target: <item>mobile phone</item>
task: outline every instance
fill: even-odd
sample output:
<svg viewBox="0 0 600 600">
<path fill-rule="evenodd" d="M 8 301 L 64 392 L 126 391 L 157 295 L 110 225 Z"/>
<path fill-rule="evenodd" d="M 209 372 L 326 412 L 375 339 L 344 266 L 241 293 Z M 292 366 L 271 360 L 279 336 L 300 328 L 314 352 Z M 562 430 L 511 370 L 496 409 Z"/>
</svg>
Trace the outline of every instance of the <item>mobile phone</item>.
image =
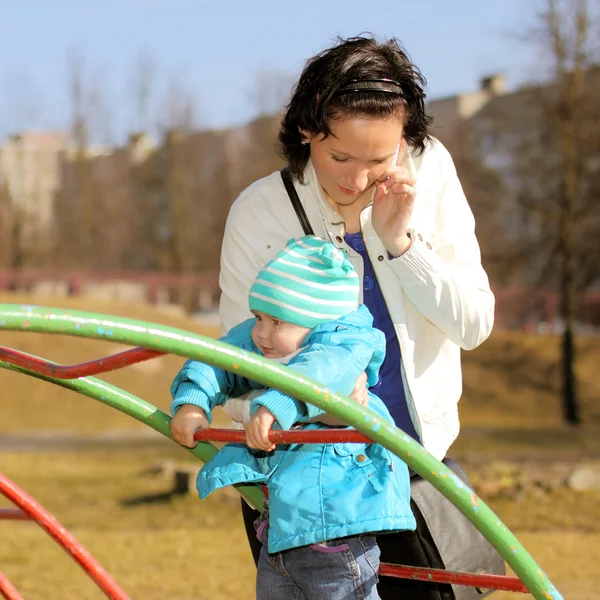
<svg viewBox="0 0 600 600">
<path fill-rule="evenodd" d="M 400 150 L 402 141 L 402 139 L 398 141 L 398 145 L 397 146 L 396 151 L 393 157 L 392 162 L 391 164 L 394 166 L 396 165 Z"/>
<path fill-rule="evenodd" d="M 396 166 L 397 161 L 399 154 L 401 146 L 402 140 L 399 140 L 396 150 L 391 163 L 391 166 Z M 388 176 L 383 179 L 376 181 L 379 183 L 383 183 L 388 180 L 391 176 Z"/>
</svg>

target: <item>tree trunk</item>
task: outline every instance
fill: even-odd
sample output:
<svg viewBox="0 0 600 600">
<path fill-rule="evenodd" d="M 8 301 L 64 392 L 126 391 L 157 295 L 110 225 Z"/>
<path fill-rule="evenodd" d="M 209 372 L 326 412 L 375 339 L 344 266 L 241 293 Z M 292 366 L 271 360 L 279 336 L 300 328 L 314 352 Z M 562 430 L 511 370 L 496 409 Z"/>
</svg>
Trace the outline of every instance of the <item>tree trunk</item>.
<svg viewBox="0 0 600 600">
<path fill-rule="evenodd" d="M 578 268 L 575 245 L 576 209 L 579 203 L 581 171 L 578 121 L 580 117 L 584 73 L 587 59 L 586 44 L 589 24 L 586 0 L 577 0 L 572 6 L 575 31 L 571 38 L 563 29 L 565 18 L 560 13 L 556 0 L 548 0 L 548 22 L 556 63 L 557 86 L 559 95 L 557 117 L 561 157 L 560 190 L 560 253 L 562 260 L 562 267 L 560 284 L 561 310 L 564 327 L 562 342 L 562 400 L 564 416 L 568 424 L 580 424 L 580 419 L 576 385 L 575 368 L 576 356 L 574 338 L 574 330 L 576 318 L 576 307 L 575 303 Z"/>
</svg>

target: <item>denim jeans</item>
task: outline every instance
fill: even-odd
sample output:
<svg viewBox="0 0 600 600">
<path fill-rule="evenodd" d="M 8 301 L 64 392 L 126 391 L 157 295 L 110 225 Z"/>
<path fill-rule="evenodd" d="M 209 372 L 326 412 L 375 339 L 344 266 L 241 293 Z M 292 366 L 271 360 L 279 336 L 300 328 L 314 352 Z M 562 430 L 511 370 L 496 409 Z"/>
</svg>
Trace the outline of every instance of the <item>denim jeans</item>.
<svg viewBox="0 0 600 600">
<path fill-rule="evenodd" d="M 366 534 L 343 538 L 309 546 L 304 546 L 272 554 L 268 554 L 266 539 L 268 528 L 264 527 L 258 531 L 263 544 L 259 558 L 256 589 L 256 600 L 380 600 L 377 587 L 380 552 L 374 535 Z"/>
</svg>

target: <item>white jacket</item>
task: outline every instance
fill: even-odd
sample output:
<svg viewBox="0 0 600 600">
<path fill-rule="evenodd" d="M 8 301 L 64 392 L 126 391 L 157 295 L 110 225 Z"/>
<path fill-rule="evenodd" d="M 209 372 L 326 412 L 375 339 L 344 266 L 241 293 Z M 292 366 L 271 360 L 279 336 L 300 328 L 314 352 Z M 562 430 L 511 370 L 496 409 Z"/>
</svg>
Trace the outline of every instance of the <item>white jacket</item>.
<svg viewBox="0 0 600 600">
<path fill-rule="evenodd" d="M 409 158 L 417 180 L 417 193 L 411 223 L 412 245 L 402 256 L 389 260 L 387 252 L 371 225 L 371 205 L 361 212 L 361 224 L 364 241 L 397 334 L 402 358 L 401 367 L 409 412 L 424 447 L 440 461 L 458 434 L 459 426 L 457 404 L 462 392 L 460 349 L 470 350 L 482 343 L 491 333 L 494 314 L 494 299 L 487 276 L 481 264 L 480 253 L 474 230 L 474 219 L 459 181 L 450 155 L 439 141 L 433 140 L 421 156 Z M 220 285 L 221 289 L 220 316 L 224 332 L 249 317 L 248 300 L 250 286 L 260 269 L 282 249 L 290 238 L 303 235 L 303 231 L 289 199 L 279 173 L 275 172 L 248 187 L 232 206 L 226 225 L 221 257 Z M 293 182 L 315 233 L 346 251 L 360 276 L 363 271 L 361 256 L 344 243 L 344 222 L 326 199 L 310 161 L 305 172 L 305 185 Z"/>
</svg>

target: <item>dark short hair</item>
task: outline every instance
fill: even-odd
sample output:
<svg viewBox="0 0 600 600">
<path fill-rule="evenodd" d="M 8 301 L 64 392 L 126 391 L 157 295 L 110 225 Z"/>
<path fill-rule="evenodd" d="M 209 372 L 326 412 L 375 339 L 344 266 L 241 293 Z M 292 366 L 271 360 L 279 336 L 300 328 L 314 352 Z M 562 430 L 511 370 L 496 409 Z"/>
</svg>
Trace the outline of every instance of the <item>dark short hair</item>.
<svg viewBox="0 0 600 600">
<path fill-rule="evenodd" d="M 279 132 L 280 151 L 288 163 L 292 174 L 302 182 L 302 175 L 310 156 L 310 146 L 301 144 L 302 138 L 299 129 L 315 134 L 330 135 L 329 121 L 337 117 L 360 116 L 388 118 L 405 111 L 404 136 L 409 144 L 419 153 L 424 150 L 426 140 L 430 138 L 431 118 L 426 114 L 424 105 L 426 80 L 409 58 L 406 52 L 395 38 L 380 43 L 372 35 L 346 39 L 338 38 L 336 45 L 321 52 L 309 60 L 296 84 Z M 351 93 L 339 93 L 341 89 L 353 82 L 374 79 L 389 79 L 400 83 L 402 95 L 377 91 L 363 90 Z"/>
</svg>

